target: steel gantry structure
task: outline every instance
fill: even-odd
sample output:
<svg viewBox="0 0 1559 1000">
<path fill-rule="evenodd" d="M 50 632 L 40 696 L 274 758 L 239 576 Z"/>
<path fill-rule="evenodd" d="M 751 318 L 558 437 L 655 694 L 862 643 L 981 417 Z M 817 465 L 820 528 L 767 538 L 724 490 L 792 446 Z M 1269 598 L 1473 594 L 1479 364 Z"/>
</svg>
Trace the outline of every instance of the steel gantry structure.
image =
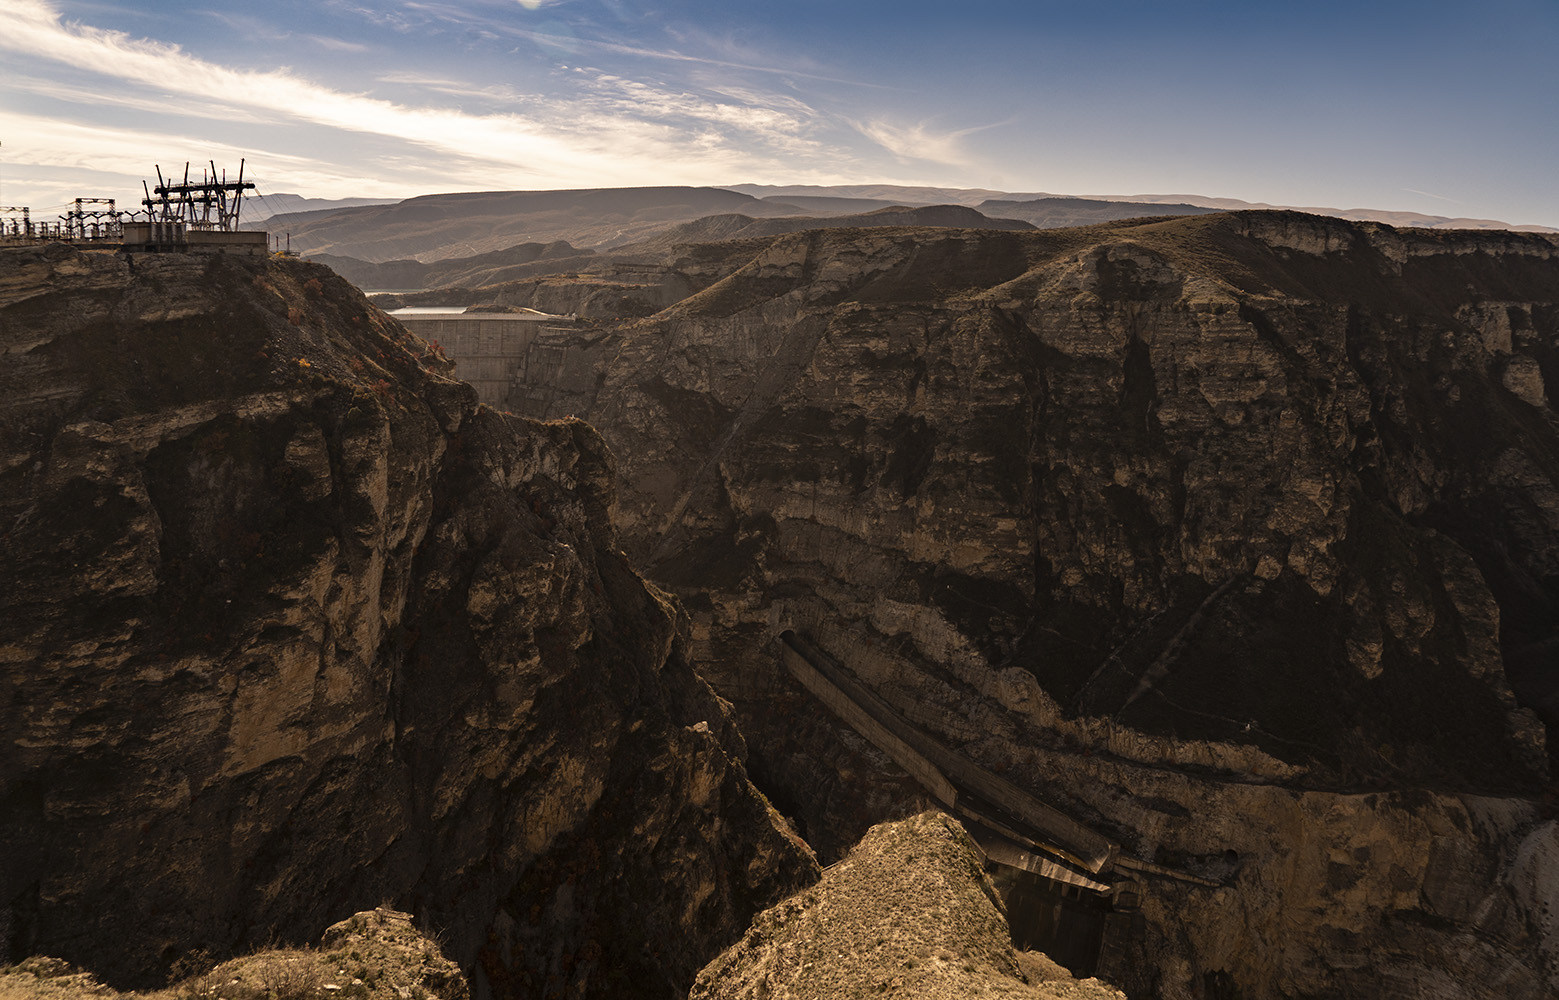
<svg viewBox="0 0 1559 1000">
<path fill-rule="evenodd" d="M 214 161 L 210 161 L 210 174 L 206 175 L 204 167 L 200 181 L 190 180 L 190 164 L 186 163 L 183 181 L 176 183 L 164 179 L 158 165 L 156 169 L 159 184 L 151 189 L 142 181 L 146 196 L 142 201 L 149 221 L 162 223 L 177 222 L 192 230 L 215 230 L 227 232 L 237 231 L 243 191 L 255 189 L 255 183 L 243 181 L 244 160 L 241 160 L 237 181 L 228 182 L 225 170 L 219 175 Z"/>
</svg>

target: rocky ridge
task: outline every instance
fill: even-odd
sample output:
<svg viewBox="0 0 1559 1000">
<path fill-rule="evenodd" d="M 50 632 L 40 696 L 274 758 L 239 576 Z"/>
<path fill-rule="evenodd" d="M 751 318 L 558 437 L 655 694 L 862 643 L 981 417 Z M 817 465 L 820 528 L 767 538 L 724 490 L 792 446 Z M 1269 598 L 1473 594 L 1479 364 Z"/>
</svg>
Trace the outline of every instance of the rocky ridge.
<svg viewBox="0 0 1559 1000">
<path fill-rule="evenodd" d="M 701 970 L 689 1000 L 805 1000 L 874 995 L 938 998 L 1003 997 L 1026 1000 L 1125 1000 L 1124 995 L 1093 979 L 1079 981 L 1040 958 L 1016 954 L 1000 897 L 983 870 L 985 858 L 963 828 L 943 814 L 929 813 L 872 828 L 843 861 L 829 868 L 818 884 L 759 914 L 743 938 Z"/>
<path fill-rule="evenodd" d="M 273 938 L 302 941 L 341 916 L 392 899 L 441 932 L 450 956 L 496 996 L 672 996 L 764 906 L 817 876 L 810 853 L 746 780 L 743 743 L 727 707 L 688 666 L 674 604 L 636 575 L 615 544 L 613 460 L 598 434 L 578 421 L 539 423 L 484 410 L 444 362 L 324 268 L 291 261 L 98 254 L 52 245 L 0 250 L 0 546 L 9 586 L 0 602 L 0 727 L 9 741 L 0 776 L 0 945 L 12 957 L 45 952 L 85 966 L 116 986 L 154 983 L 187 954 L 221 955 Z"/>
<path fill-rule="evenodd" d="M 1218 210 L 1171 202 L 1155 204 L 1137 202 L 1051 197 L 1027 200 L 993 199 L 979 203 L 977 207 L 983 213 L 1024 220 L 1040 228 L 1056 228 L 1091 225 L 1115 220 L 1150 217 L 1207 214 Z"/>
<path fill-rule="evenodd" d="M 1032 233 L 880 229 L 813 232 L 701 248 L 711 282 L 648 319 L 559 336 L 559 364 L 516 393 L 515 408 L 536 407 L 542 386 L 570 388 L 549 398 L 600 426 L 621 461 L 623 543 L 693 614 L 696 660 L 742 715 L 759 781 L 827 856 L 837 856 L 904 793 L 891 765 L 825 720 L 783 674 L 769 643 L 786 626 L 805 633 L 922 727 L 1113 836 L 1139 856 L 1195 872 L 1223 888 L 1151 887 L 1127 992 L 1150 997 L 1229 987 L 1241 995 L 1546 996 L 1558 986 L 1554 933 L 1544 904 L 1559 838 L 1540 796 L 1550 780 L 1544 730 L 1559 721 L 1555 587 L 1559 559 L 1559 245 L 1544 235 L 1413 231 L 1286 213 L 1246 212 Z"/>
</svg>

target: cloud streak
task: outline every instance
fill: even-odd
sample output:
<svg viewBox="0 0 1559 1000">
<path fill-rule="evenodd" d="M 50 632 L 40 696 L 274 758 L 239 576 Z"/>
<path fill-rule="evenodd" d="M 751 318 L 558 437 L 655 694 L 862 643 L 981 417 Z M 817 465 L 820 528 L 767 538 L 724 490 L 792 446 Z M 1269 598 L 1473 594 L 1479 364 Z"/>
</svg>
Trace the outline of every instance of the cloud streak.
<svg viewBox="0 0 1559 1000">
<path fill-rule="evenodd" d="M 205 16 L 214 19 L 241 33 L 247 40 L 261 39 L 274 42 L 300 40 L 330 51 L 353 52 L 367 52 L 369 47 L 361 43 L 334 37 L 276 29 L 255 17 L 216 11 L 202 11 Z"/>
<path fill-rule="evenodd" d="M 265 176 L 281 176 L 307 190 L 353 190 L 367 196 L 394 197 L 398 192 L 393 186 L 372 180 L 362 181 L 356 173 L 329 162 L 280 150 L 239 146 L 178 129 L 148 130 L 65 122 L 51 116 L 32 115 L 0 109 L 0 134 L 27 136 L 27 144 L 6 143 L 6 203 L 15 203 L 10 192 L 19 180 L 26 180 L 32 193 L 26 200 L 40 218 L 79 196 L 111 196 L 121 198 L 120 208 L 136 209 L 142 193 L 140 179 L 149 173 L 153 164 L 144 151 L 149 148 L 183 150 L 197 167 L 207 159 L 235 166 L 242 157 L 249 157 L 251 168 L 258 158 L 267 173 L 253 178 L 265 185 Z M 171 172 L 173 164 L 163 160 L 165 170 Z"/>
<path fill-rule="evenodd" d="M 34 63 L 52 63 L 90 76 L 115 80 L 110 100 L 92 100 L 90 87 L 40 87 L 36 78 L 11 84 L 63 101 L 230 121 L 236 116 L 273 124 L 304 123 L 333 133 L 418 149 L 437 158 L 446 183 L 467 187 L 520 186 L 614 186 L 645 182 L 644 163 L 654 163 L 657 183 L 720 183 L 734 176 L 772 176 L 783 169 L 781 155 L 824 148 L 807 134 L 815 125 L 806 106 L 790 99 L 781 107 L 761 107 L 752 98 L 719 100 L 653 86 L 609 74 L 583 74 L 581 95 L 572 99 L 547 98 L 408 75 L 387 77 L 451 95 L 479 96 L 506 105 L 504 110 L 479 115 L 437 105 L 419 106 L 326 87 L 286 70 L 258 71 L 237 70 L 206 61 L 174 45 L 64 20 L 52 5 L 41 0 L 10 0 L 0 19 L 0 47 Z M 62 159 L 149 146 L 121 131 L 85 127 L 51 134 Z"/>
<path fill-rule="evenodd" d="M 602 40 L 552 34 L 533 30 L 505 27 L 504 31 L 508 34 L 569 51 L 582 47 L 622 55 L 776 75 L 875 89 L 889 89 L 880 85 L 863 81 L 825 75 L 791 68 L 725 60 L 686 54 L 673 50 L 647 48 Z"/>
<path fill-rule="evenodd" d="M 1455 204 L 1461 204 L 1459 200 L 1445 196 L 1436 194 L 1429 192 L 1411 188 L 1403 188 L 1404 191 L 1437 200 Z"/>
<path fill-rule="evenodd" d="M 856 128 L 865 136 L 902 160 L 921 160 L 955 166 L 966 165 L 970 160 L 962 147 L 961 140 L 965 131 L 935 132 L 924 122 L 906 126 L 901 126 L 879 121 L 856 123 Z"/>
<path fill-rule="evenodd" d="M 647 47 L 597 38 L 520 27 L 495 19 L 474 14 L 464 8 L 425 2 L 405 2 L 405 8 L 418 11 L 449 24 L 482 29 L 506 36 L 525 39 L 554 50 L 575 54 L 585 50 L 655 60 L 818 81 L 871 89 L 894 89 L 860 79 L 828 75 L 806 67 L 769 65 L 748 57 L 749 53 L 728 45 L 723 47 L 736 58 L 718 58 L 689 54 L 673 49 Z"/>
<path fill-rule="evenodd" d="M 860 133 L 890 152 L 902 161 L 926 161 L 956 167 L 973 166 L 977 159 L 965 148 L 963 140 L 968 136 L 1012 123 L 1013 119 L 1003 121 L 954 130 L 935 130 L 929 122 L 923 121 L 912 125 L 902 126 L 883 121 L 869 121 L 852 123 Z"/>
</svg>

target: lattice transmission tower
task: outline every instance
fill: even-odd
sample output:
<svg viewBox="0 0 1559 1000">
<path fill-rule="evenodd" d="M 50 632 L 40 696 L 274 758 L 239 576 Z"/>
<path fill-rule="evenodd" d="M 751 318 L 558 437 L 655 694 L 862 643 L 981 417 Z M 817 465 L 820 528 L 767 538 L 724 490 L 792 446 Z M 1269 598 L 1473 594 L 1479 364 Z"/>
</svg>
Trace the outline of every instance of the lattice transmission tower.
<svg viewBox="0 0 1559 1000">
<path fill-rule="evenodd" d="M 64 227 L 64 235 L 66 239 L 89 240 L 117 237 L 122 233 L 123 217 L 116 209 L 114 199 L 94 198 L 75 198 L 73 209 L 61 216 Z M 86 209 L 87 205 L 107 206 L 101 209 Z"/>
</svg>

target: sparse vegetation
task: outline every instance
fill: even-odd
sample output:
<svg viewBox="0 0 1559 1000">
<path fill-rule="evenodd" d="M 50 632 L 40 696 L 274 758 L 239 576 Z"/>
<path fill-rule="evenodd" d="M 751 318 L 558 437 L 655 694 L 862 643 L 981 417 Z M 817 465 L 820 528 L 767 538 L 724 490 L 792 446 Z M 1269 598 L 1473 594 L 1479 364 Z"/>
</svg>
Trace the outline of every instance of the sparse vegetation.
<svg viewBox="0 0 1559 1000">
<path fill-rule="evenodd" d="M 436 943 L 415 929 L 408 914 L 382 908 L 357 914 L 327 930 L 324 948 L 266 948 L 177 980 L 163 991 L 124 994 L 97 981 L 91 974 L 59 959 L 39 956 L 10 967 L 0 967 L 0 1000 L 467 1000 L 469 990 L 457 967 L 442 955 Z M 176 964 L 175 969 L 203 964 L 198 954 Z"/>
</svg>

